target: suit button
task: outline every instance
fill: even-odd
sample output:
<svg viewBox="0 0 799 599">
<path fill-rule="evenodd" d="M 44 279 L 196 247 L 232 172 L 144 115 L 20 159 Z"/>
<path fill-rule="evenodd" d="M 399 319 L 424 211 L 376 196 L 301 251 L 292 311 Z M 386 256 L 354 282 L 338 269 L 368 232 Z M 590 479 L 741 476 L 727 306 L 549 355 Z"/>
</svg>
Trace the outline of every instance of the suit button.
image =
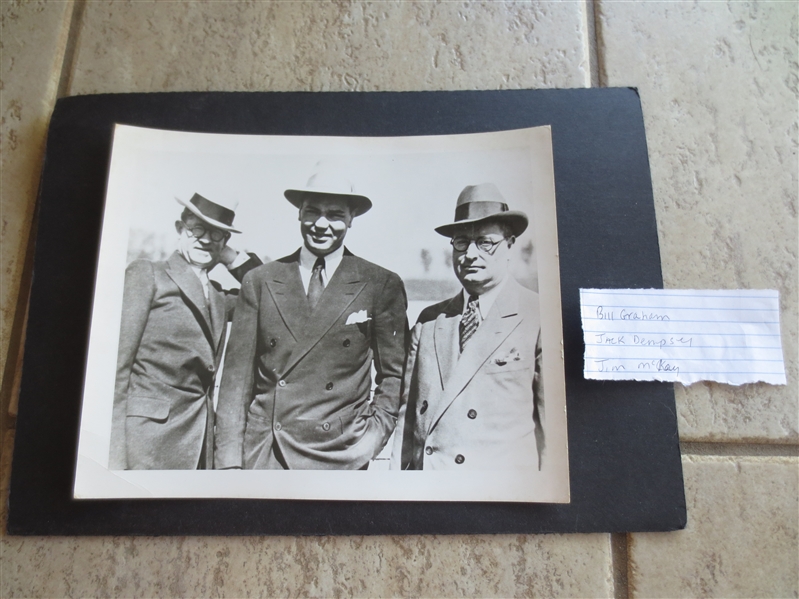
<svg viewBox="0 0 799 599">
<path fill-rule="evenodd" d="M 425 449 L 425 453 L 428 455 L 432 455 L 433 451 L 432 447 L 428 446 Z"/>
<path fill-rule="evenodd" d="M 345 339 L 343 342 L 343 346 L 345 347 L 349 347 L 351 345 L 351 341 L 349 339 Z"/>
<path fill-rule="evenodd" d="M 215 366 L 211 364 L 210 366 L 209 364 L 207 368 L 209 372 L 214 372 L 215 368 L 213 367 Z"/>
<path fill-rule="evenodd" d="M 427 410 L 428 406 L 428 404 L 427 400 L 424 400 L 421 405 L 419 412 L 420 414 L 424 414 Z"/>
<path fill-rule="evenodd" d="M 279 431 L 282 429 L 282 425 L 278 422 L 277 421 L 274 425 L 274 429 L 275 431 Z"/>
<path fill-rule="evenodd" d="M 467 414 L 468 418 L 471 419 L 476 419 L 477 415 L 477 413 L 474 409 L 470 409 Z"/>
<path fill-rule="evenodd" d="M 332 382 L 329 382 L 325 387 L 325 389 L 329 391 L 332 390 L 334 386 Z"/>
<path fill-rule="evenodd" d="M 274 348 L 276 346 L 277 342 L 277 340 L 273 338 L 269 340 L 269 345 Z"/>
<path fill-rule="evenodd" d="M 463 455 L 459 454 L 455 457 L 455 462 L 456 464 L 460 464 L 464 463 L 465 459 Z"/>
<path fill-rule="evenodd" d="M 281 387 L 285 387 L 286 385 L 286 381 L 281 379 L 281 380 L 278 381 L 278 385 Z"/>
<path fill-rule="evenodd" d="M 329 431 L 330 429 L 330 425 L 328 422 L 324 422 L 322 425 L 322 429 L 325 431 Z"/>
</svg>

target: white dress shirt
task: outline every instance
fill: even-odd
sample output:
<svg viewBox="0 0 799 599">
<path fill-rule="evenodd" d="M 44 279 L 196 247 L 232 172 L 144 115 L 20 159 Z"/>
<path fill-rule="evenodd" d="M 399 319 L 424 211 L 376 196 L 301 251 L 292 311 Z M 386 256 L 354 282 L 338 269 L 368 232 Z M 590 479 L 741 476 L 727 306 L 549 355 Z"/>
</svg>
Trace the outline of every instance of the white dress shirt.
<svg viewBox="0 0 799 599">
<path fill-rule="evenodd" d="M 478 310 L 480 317 L 480 325 L 484 321 L 504 285 L 504 279 L 500 284 L 493 288 L 478 296 Z M 462 318 L 466 311 L 468 306 L 469 294 L 465 289 L 462 289 L 463 299 L 463 307 L 461 317 Z M 460 357 L 460 340 L 459 335 L 455 335 L 454 342 L 453 355 Z"/>
<path fill-rule="evenodd" d="M 484 321 L 504 285 L 505 281 L 503 280 L 500 284 L 493 288 L 478 296 L 478 306 L 480 317 L 480 322 Z M 470 295 L 464 288 L 462 291 L 464 300 L 462 314 L 465 314 L 468 305 L 469 295 Z"/>
<path fill-rule="evenodd" d="M 207 269 L 193 265 L 190 265 L 192 270 L 196 275 L 200 281 L 202 286 L 204 296 L 207 303 L 209 300 L 209 286 L 210 284 Z"/>
<path fill-rule="evenodd" d="M 300 274 L 305 292 L 307 295 L 312 272 L 315 264 L 318 257 L 309 250 L 303 245 L 300 251 Z M 325 266 L 322 272 L 322 283 L 325 288 L 343 259 L 344 247 L 343 245 L 324 257 L 325 262 Z"/>
</svg>

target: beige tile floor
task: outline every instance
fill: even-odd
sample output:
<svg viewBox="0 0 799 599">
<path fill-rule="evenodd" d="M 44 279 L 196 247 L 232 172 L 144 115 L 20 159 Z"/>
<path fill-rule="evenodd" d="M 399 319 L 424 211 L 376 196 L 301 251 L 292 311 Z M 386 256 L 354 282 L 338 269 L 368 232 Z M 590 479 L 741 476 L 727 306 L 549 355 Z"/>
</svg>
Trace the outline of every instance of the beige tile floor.
<svg viewBox="0 0 799 599">
<path fill-rule="evenodd" d="M 0 306 L 0 347 L 3 498 L 6 491 L 13 440 L 13 418 L 4 417 L 13 397 L 26 295 L 25 259 L 47 122 L 55 97 L 100 92 L 223 90 L 411 90 L 631 86 L 639 88 L 645 115 L 666 286 L 674 288 L 779 288 L 784 349 L 789 384 L 785 387 L 702 384 L 676 388 L 689 513 L 688 528 L 676 533 L 619 535 L 327 538 L 0 538 L 0 596 L 372 596 L 799 597 L 799 325 L 797 261 L 797 105 L 799 13 L 796 2 L 385 2 L 193 2 L 0 0 L 0 195 L 2 223 Z"/>
</svg>

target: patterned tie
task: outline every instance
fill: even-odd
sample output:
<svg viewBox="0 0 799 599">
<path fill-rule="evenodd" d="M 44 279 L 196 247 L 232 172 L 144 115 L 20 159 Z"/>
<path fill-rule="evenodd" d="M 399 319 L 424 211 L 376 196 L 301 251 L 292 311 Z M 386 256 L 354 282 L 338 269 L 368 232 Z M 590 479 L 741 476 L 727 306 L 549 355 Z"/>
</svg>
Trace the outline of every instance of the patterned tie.
<svg viewBox="0 0 799 599">
<path fill-rule="evenodd" d="M 325 268 L 325 261 L 324 257 L 318 257 L 313 268 L 311 278 L 309 283 L 307 295 L 309 303 L 312 309 L 316 306 L 324 290 L 324 286 L 322 278 L 322 272 Z"/>
<path fill-rule="evenodd" d="M 463 315 L 461 320 L 459 329 L 460 337 L 460 351 L 462 353 L 468 341 L 475 333 L 480 323 L 479 302 L 478 296 L 470 295 L 468 301 L 466 310 Z"/>
</svg>

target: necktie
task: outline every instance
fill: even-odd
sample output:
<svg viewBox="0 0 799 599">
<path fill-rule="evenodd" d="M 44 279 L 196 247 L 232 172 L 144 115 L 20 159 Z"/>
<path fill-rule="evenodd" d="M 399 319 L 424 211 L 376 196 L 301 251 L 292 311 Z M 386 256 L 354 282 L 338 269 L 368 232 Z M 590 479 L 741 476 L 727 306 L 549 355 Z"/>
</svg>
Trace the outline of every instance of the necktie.
<svg viewBox="0 0 799 599">
<path fill-rule="evenodd" d="M 198 276 L 200 280 L 202 287 L 204 296 L 207 302 L 209 299 L 209 288 L 208 290 L 209 282 L 209 278 L 206 270 L 202 269 L 198 271 Z"/>
<path fill-rule="evenodd" d="M 314 265 L 309 283 L 307 295 L 310 306 L 314 308 L 318 302 L 324 290 L 324 286 L 322 278 L 322 273 L 325 268 L 325 261 L 324 257 L 318 257 Z"/>
<path fill-rule="evenodd" d="M 462 353 L 468 341 L 475 333 L 480 323 L 479 305 L 479 301 L 478 297 L 474 295 L 470 295 L 468 300 L 467 307 L 462 317 L 459 328 L 460 338 L 460 351 Z"/>
</svg>

